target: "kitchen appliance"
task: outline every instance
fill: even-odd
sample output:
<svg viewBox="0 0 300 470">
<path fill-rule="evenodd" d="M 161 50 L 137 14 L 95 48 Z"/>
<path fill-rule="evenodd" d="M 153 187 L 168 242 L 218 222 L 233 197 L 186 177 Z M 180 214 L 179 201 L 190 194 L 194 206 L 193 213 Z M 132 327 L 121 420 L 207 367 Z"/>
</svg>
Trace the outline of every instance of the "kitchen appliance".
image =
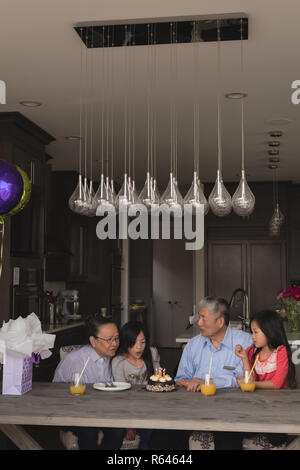
<svg viewBox="0 0 300 470">
<path fill-rule="evenodd" d="M 15 266 L 13 269 L 11 304 L 11 318 L 15 319 L 20 316 L 25 317 L 33 312 L 38 316 L 43 325 L 44 316 L 47 311 L 47 300 L 43 291 L 43 273 L 42 269 L 30 268 L 24 268 Z"/>
<path fill-rule="evenodd" d="M 65 290 L 60 292 L 59 297 L 59 304 L 60 314 L 64 319 L 71 320 L 79 319 L 82 317 L 79 313 L 79 294 L 78 290 Z"/>
</svg>

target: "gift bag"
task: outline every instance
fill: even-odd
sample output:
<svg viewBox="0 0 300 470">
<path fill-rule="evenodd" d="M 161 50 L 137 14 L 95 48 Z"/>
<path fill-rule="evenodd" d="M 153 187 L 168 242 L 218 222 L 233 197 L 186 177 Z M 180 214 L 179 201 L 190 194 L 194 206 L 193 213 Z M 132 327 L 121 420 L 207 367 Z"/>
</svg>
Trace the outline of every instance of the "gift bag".
<svg viewBox="0 0 300 470">
<path fill-rule="evenodd" d="M 6 354 L 5 359 L 3 366 L 3 374 L 2 395 L 21 395 L 31 390 L 32 388 L 32 361 L 31 357 L 18 357 Z"/>
</svg>

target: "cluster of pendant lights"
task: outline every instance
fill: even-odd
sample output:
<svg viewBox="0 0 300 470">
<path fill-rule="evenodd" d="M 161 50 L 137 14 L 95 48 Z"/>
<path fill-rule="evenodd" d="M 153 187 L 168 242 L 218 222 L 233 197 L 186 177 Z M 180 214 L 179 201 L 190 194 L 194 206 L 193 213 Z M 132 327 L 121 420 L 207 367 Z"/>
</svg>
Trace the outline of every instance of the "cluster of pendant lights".
<svg viewBox="0 0 300 470">
<path fill-rule="evenodd" d="M 128 90 L 124 98 L 124 178 L 120 191 L 116 194 L 114 188 L 113 170 L 114 132 L 113 128 L 114 116 L 112 101 L 113 92 L 111 71 L 113 60 L 108 60 L 108 55 L 104 56 L 106 48 L 102 47 L 102 70 L 108 70 L 106 78 L 110 91 L 108 101 L 104 94 L 100 114 L 101 147 L 100 152 L 102 161 L 99 188 L 94 194 L 92 181 L 93 139 L 92 130 L 94 122 L 93 104 L 88 105 L 88 95 L 83 101 L 82 90 L 80 100 L 80 127 L 79 178 L 78 185 L 69 200 L 69 206 L 71 210 L 82 215 L 95 216 L 98 207 L 102 205 L 103 209 L 118 208 L 122 205 L 129 207 L 138 204 L 143 204 L 150 210 L 158 208 L 162 204 L 166 204 L 171 208 L 186 206 L 192 210 L 204 206 L 204 215 L 210 209 L 216 216 L 227 216 L 232 210 L 240 216 L 248 216 L 254 211 L 255 199 L 247 183 L 245 174 L 244 135 L 244 93 L 241 99 L 242 161 L 241 180 L 232 198 L 224 185 L 222 178 L 221 106 L 220 20 L 218 26 L 217 56 L 218 68 L 218 162 L 217 179 L 207 202 L 199 177 L 199 165 L 200 143 L 199 138 L 200 118 L 200 103 L 196 97 L 194 104 L 194 167 L 192 184 L 184 198 L 179 191 L 177 176 L 178 113 L 176 108 L 177 62 L 177 48 L 176 23 L 170 23 L 170 73 L 174 82 L 173 93 L 170 99 L 170 169 L 169 182 L 166 189 L 161 196 L 158 190 L 156 176 L 156 149 L 157 117 L 153 101 L 153 97 L 157 84 L 157 63 L 155 41 L 155 25 L 148 25 L 148 62 L 147 131 L 147 170 L 145 183 L 142 191 L 138 193 L 135 186 L 135 115 L 133 107 L 134 78 L 132 72 L 134 68 L 134 47 L 125 48 L 128 83 Z M 132 26 L 125 26 L 125 37 L 129 39 L 125 45 L 134 46 L 134 30 Z M 198 83 L 198 57 L 196 44 L 194 42 L 194 71 L 196 83 Z M 93 95 L 93 77 L 92 46 L 91 49 L 91 69 L 89 85 L 81 89 L 88 88 Z M 87 175 L 87 145 L 90 141 L 90 180 L 88 184 Z M 243 67 L 243 53 L 242 18 L 241 21 L 241 64 Z M 81 46 L 81 83 L 83 86 L 83 55 Z M 111 33 L 111 44 L 108 33 L 107 46 L 113 46 L 113 27 Z M 86 82 L 88 73 L 88 54 L 86 50 Z M 105 177 L 104 173 L 104 156 L 105 152 L 107 165 Z M 82 175 L 83 165 L 82 164 L 84 154 L 84 176 Z M 104 26 L 103 28 L 103 45 L 104 43 Z M 111 173 L 109 175 L 109 160 Z"/>
</svg>

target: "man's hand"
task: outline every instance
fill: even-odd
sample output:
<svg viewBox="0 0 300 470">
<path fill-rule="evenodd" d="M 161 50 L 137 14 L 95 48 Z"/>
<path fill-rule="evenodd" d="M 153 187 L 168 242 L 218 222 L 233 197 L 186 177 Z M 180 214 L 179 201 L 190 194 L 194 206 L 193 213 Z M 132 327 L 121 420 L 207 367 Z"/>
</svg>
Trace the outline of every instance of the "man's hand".
<svg viewBox="0 0 300 470">
<path fill-rule="evenodd" d="M 180 386 L 187 387 L 190 381 L 186 378 L 182 379 L 176 382 L 176 385 Z"/>
<path fill-rule="evenodd" d="M 190 380 L 186 378 L 185 378 L 176 382 L 177 385 L 180 386 L 186 387 L 187 391 L 200 391 L 201 384 L 205 384 L 204 380 L 197 378 Z"/>
<path fill-rule="evenodd" d="M 202 386 L 200 385 L 205 383 L 204 380 L 197 378 L 192 378 L 194 379 L 190 380 L 186 387 L 188 392 L 189 391 L 195 392 L 200 391 L 201 387 Z"/>
</svg>

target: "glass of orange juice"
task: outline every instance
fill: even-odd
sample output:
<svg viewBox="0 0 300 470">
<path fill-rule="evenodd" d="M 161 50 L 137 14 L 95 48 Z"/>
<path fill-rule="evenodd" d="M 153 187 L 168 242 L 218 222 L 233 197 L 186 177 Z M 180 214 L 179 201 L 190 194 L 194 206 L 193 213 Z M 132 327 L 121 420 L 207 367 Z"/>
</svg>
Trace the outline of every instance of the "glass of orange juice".
<svg viewBox="0 0 300 470">
<path fill-rule="evenodd" d="M 70 384 L 70 391 L 72 395 L 81 395 L 85 393 L 86 387 L 86 386 L 83 380 L 79 373 L 75 373 L 72 381 Z"/>
<path fill-rule="evenodd" d="M 206 374 L 205 377 L 205 383 L 203 384 L 201 384 L 201 392 L 203 395 L 210 396 L 214 395 L 216 392 L 216 385 L 212 379 L 210 378 L 209 374 Z"/>
<path fill-rule="evenodd" d="M 240 383 L 240 387 L 243 392 L 254 392 L 256 387 L 255 382 L 253 378 L 253 376 L 249 377 L 249 371 L 245 371 L 245 374 L 243 379 Z"/>
</svg>

